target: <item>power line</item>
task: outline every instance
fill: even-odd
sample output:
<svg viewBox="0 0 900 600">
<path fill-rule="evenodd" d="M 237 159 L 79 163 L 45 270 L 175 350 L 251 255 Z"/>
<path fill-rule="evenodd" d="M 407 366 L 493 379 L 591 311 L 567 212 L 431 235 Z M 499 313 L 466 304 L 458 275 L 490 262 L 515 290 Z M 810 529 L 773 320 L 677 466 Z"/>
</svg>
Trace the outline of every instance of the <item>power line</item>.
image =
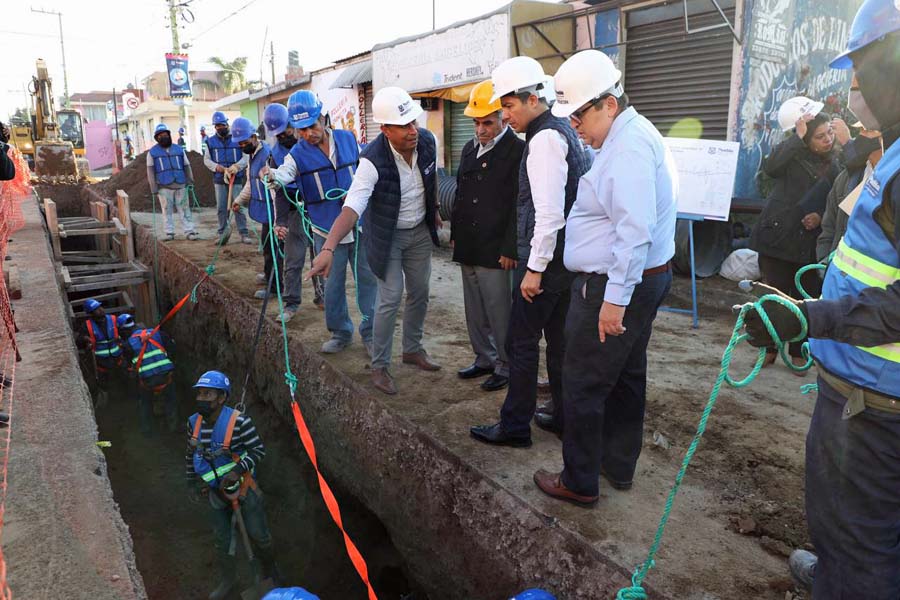
<svg viewBox="0 0 900 600">
<path fill-rule="evenodd" d="M 197 40 L 197 39 L 223 23 L 227 20 L 236 15 L 259 0 L 251 0 L 245 4 L 228 15 L 224 17 L 215 23 L 211 26 L 189 40 L 188 44 L 189 44 Z"/>
</svg>

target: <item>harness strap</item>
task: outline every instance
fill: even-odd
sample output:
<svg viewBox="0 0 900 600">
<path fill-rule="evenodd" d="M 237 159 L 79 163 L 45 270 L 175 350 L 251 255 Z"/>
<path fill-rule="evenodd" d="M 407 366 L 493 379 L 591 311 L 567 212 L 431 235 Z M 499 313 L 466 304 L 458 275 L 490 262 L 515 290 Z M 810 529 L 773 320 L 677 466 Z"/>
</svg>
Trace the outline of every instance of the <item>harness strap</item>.
<svg viewBox="0 0 900 600">
<path fill-rule="evenodd" d="M 86 325 L 91 345 L 92 352 L 96 353 L 96 339 L 93 328 L 93 323 L 89 318 L 86 322 Z"/>
<path fill-rule="evenodd" d="M 203 420 L 202 416 L 198 414 L 191 437 L 192 445 L 196 446 L 196 442 L 198 442 L 200 438 L 200 434 Z"/>
<path fill-rule="evenodd" d="M 223 443 L 223 449 L 230 449 L 233 433 L 237 418 L 240 416 L 240 411 L 233 410 L 230 417 L 226 430 Z"/>
</svg>

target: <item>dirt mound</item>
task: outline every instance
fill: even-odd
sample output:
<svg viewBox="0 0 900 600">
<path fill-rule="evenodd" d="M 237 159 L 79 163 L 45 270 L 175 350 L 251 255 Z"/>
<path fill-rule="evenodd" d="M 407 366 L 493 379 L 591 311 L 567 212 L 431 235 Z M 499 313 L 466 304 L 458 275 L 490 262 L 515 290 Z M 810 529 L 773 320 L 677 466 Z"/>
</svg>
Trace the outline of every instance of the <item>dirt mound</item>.
<svg viewBox="0 0 900 600">
<path fill-rule="evenodd" d="M 131 209 L 135 211 L 151 211 L 151 197 L 149 184 L 147 179 L 146 162 L 147 151 L 136 157 L 126 168 L 106 180 L 93 185 L 92 189 L 104 197 L 114 200 L 118 189 L 124 190 L 129 196 Z M 204 164 L 202 155 L 194 151 L 187 151 L 194 178 L 196 196 L 201 206 L 215 206 L 215 199 L 212 172 L 208 170 Z"/>
</svg>

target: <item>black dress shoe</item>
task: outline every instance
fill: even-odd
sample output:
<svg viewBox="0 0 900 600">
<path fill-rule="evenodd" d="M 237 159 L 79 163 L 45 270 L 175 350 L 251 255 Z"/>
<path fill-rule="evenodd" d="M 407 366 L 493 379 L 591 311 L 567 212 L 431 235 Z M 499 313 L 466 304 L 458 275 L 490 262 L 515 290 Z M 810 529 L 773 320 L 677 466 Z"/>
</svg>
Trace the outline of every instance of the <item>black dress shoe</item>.
<svg viewBox="0 0 900 600">
<path fill-rule="evenodd" d="M 494 373 L 494 367 L 481 367 L 474 364 L 457 372 L 460 379 L 471 379 L 480 377 Z"/>
<path fill-rule="evenodd" d="M 558 436 L 561 438 L 563 433 L 562 427 L 557 424 L 553 415 L 548 413 L 536 412 L 534 416 L 534 421 L 537 426 L 542 429 Z"/>
<path fill-rule="evenodd" d="M 493 425 L 474 426 L 469 430 L 472 437 L 480 441 L 490 444 L 526 448 L 532 446 L 532 441 L 530 435 L 520 436 L 513 436 L 504 431 L 501 422 Z"/>
<path fill-rule="evenodd" d="M 479 386 L 485 391 L 497 391 L 506 388 L 509 381 L 509 377 L 493 374 Z"/>
</svg>

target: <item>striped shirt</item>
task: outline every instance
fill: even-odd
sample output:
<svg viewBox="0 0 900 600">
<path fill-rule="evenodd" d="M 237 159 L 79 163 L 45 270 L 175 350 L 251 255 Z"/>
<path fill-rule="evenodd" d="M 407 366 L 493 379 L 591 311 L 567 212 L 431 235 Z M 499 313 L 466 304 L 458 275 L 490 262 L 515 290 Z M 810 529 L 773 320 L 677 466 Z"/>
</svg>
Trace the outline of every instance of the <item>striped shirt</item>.
<svg viewBox="0 0 900 600">
<path fill-rule="evenodd" d="M 242 414 L 237 418 L 234 428 L 231 445 L 231 453 L 239 455 L 246 452 L 247 456 L 241 460 L 236 470 L 240 473 L 254 470 L 265 455 L 265 448 L 250 417 Z M 215 423 L 204 418 L 201 428 L 199 439 L 199 444 L 204 448 L 209 448 Z M 194 449 L 189 443 L 185 458 L 186 474 L 189 485 L 195 482 L 197 476 L 194 469 L 193 460 Z M 188 420 L 188 434 L 189 440 L 194 431 Z"/>
</svg>

